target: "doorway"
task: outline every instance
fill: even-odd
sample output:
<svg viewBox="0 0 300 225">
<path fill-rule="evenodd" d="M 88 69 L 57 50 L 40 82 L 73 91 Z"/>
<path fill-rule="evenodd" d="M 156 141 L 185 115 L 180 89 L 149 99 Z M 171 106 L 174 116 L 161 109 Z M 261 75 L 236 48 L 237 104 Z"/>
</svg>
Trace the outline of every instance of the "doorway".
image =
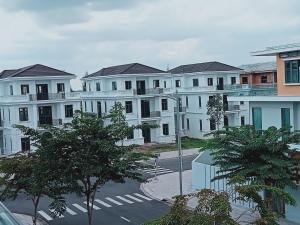
<svg viewBox="0 0 300 225">
<path fill-rule="evenodd" d="M 49 99 L 48 92 L 48 85 L 46 84 L 37 84 L 36 86 L 37 100 L 47 100 Z"/>
<path fill-rule="evenodd" d="M 142 95 L 146 94 L 145 81 L 146 80 L 138 80 L 137 82 L 136 80 L 137 94 L 138 95 Z"/>
<path fill-rule="evenodd" d="M 150 117 L 150 102 L 147 100 L 141 100 L 141 116 L 142 118 L 146 118 Z"/>
<path fill-rule="evenodd" d="M 44 124 L 51 125 L 52 125 L 52 110 L 51 106 L 41 106 L 38 108 L 39 112 L 39 124 L 42 125 L 46 125 Z"/>
<path fill-rule="evenodd" d="M 220 76 L 217 80 L 217 90 L 224 90 L 224 79 L 221 77 Z"/>
<path fill-rule="evenodd" d="M 142 131 L 142 135 L 144 139 L 144 143 L 150 143 L 151 141 L 151 131 L 150 127 L 143 127 Z M 147 125 L 146 123 L 145 125 Z"/>
</svg>

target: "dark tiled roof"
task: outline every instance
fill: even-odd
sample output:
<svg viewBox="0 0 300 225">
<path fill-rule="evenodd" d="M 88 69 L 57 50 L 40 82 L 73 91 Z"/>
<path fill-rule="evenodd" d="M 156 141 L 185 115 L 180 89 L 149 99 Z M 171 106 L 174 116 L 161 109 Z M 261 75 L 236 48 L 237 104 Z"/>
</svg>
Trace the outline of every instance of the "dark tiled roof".
<svg viewBox="0 0 300 225">
<path fill-rule="evenodd" d="M 249 73 L 253 72 L 253 73 L 257 72 L 261 72 L 276 71 L 277 70 L 277 66 L 276 62 L 265 62 L 263 63 L 247 64 L 239 66 L 241 68 L 246 72 L 244 73 Z"/>
<path fill-rule="evenodd" d="M 172 69 L 169 72 L 173 73 L 171 74 L 190 73 L 198 72 L 221 71 L 237 71 L 242 69 L 235 67 L 222 63 L 214 61 L 215 62 L 209 62 L 192 64 L 182 65 Z"/>
<path fill-rule="evenodd" d="M 60 70 L 43 65 L 39 64 L 36 64 L 31 66 L 20 68 L 21 69 L 9 70 L 5 70 L 0 73 L 0 79 L 11 77 L 34 77 L 53 76 L 73 76 L 73 74 Z"/>
<path fill-rule="evenodd" d="M 123 74 L 139 74 L 158 73 L 166 73 L 166 72 L 152 67 L 137 63 L 130 63 L 132 64 L 128 64 L 113 66 L 105 68 L 103 68 L 100 70 L 96 72 L 86 76 L 84 78 L 101 76 L 105 76 Z"/>
</svg>

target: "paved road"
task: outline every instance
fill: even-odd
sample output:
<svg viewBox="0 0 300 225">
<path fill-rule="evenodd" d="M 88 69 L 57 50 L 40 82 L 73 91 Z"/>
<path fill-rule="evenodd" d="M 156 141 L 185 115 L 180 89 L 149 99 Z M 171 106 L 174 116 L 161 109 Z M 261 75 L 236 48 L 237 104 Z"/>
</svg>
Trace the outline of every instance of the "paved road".
<svg viewBox="0 0 300 225">
<path fill-rule="evenodd" d="M 128 225 L 133 224 L 138 225 L 155 218 L 159 217 L 169 211 L 169 206 L 164 203 L 146 197 L 139 189 L 140 183 L 130 180 L 126 180 L 126 182 L 122 184 L 113 183 L 113 182 L 108 183 L 97 193 L 93 220 L 95 225 Z M 66 196 L 67 206 L 68 210 L 65 213 L 62 218 L 54 218 L 49 210 L 49 203 L 47 199 L 43 198 L 41 201 L 39 208 L 40 213 L 39 216 L 42 217 L 48 221 L 50 225 L 83 225 L 87 224 L 87 214 L 85 208 L 85 199 L 72 194 Z M 31 201 L 25 198 L 27 196 L 20 196 L 17 200 L 4 202 L 7 207 L 12 211 L 22 213 L 31 214 L 33 210 Z M 178 171 L 178 160 L 176 158 L 172 159 L 158 160 L 160 174 Z M 191 162 L 195 156 L 185 156 L 183 162 L 184 170 L 191 169 Z M 153 170 L 154 169 L 148 168 L 144 172 L 147 177 L 154 175 Z"/>
</svg>

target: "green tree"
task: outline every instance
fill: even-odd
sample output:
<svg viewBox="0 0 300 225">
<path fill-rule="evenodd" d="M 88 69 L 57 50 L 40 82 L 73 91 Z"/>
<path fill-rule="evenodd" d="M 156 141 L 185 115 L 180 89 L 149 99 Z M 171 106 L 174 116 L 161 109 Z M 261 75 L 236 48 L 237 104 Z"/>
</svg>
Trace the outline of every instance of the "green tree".
<svg viewBox="0 0 300 225">
<path fill-rule="evenodd" d="M 220 130 L 220 126 L 224 117 L 225 113 L 224 108 L 222 96 L 220 94 L 216 94 L 209 98 L 209 100 L 207 103 L 207 115 L 209 116 L 209 120 L 213 122 L 216 126 L 217 130 Z"/>
<path fill-rule="evenodd" d="M 295 159 L 290 156 L 296 151 L 290 148 L 290 144 L 295 143 L 299 143 L 300 139 L 299 134 L 290 132 L 289 129 L 279 129 L 271 127 L 264 131 L 258 131 L 252 126 L 243 126 L 239 128 L 230 128 L 226 131 L 217 131 L 213 133 L 215 138 L 211 143 L 210 149 L 214 149 L 212 153 L 215 161 L 214 165 L 221 168 L 214 180 L 226 178 L 232 182 L 238 178 L 242 178 L 243 182 L 249 182 L 253 185 L 264 185 L 265 189 L 265 195 L 264 199 L 268 205 L 268 208 L 280 213 L 282 210 L 283 202 L 290 203 L 292 202 L 285 199 L 279 196 L 275 193 L 275 188 L 282 190 L 287 186 L 294 186 L 293 182 L 296 178 L 294 172 L 294 168 L 299 166 L 299 160 Z"/>
<path fill-rule="evenodd" d="M 6 158 L 2 158 L 0 162 L 0 172 L 2 175 L 0 178 L 0 198 L 2 201 L 8 199 L 12 199 L 14 200 L 22 193 L 26 194 L 28 198 L 32 201 L 34 207 L 33 220 L 33 224 L 35 225 L 37 221 L 37 212 L 39 203 L 41 198 L 44 196 L 50 197 L 51 201 L 50 207 L 54 212 L 55 215 L 60 214 L 64 212 L 65 208 L 65 203 L 64 199 L 61 195 L 64 189 L 58 179 L 54 178 L 53 171 L 48 170 L 48 163 L 42 161 L 38 154 L 31 154 L 25 155 L 17 155 L 13 157 Z"/>
<path fill-rule="evenodd" d="M 118 144 L 126 134 L 123 129 L 129 130 L 125 125 L 121 127 L 118 133 L 118 125 L 120 121 L 116 117 L 120 115 L 114 111 L 122 109 L 116 104 L 112 114 L 108 116 L 114 124 L 105 126 L 104 119 L 99 117 L 95 114 L 91 113 L 76 112 L 74 117 L 71 123 L 67 125 L 59 131 L 59 135 L 52 144 L 53 148 L 48 152 L 49 158 L 52 162 L 62 173 L 65 178 L 65 182 L 72 187 L 72 192 L 85 196 L 88 214 L 88 225 L 92 224 L 93 210 L 94 201 L 97 191 L 106 183 L 110 181 L 119 182 L 124 182 L 126 178 L 141 180 L 141 174 L 137 171 L 142 165 L 140 161 L 146 159 L 142 154 L 133 152 L 132 146 L 126 146 Z"/>
</svg>

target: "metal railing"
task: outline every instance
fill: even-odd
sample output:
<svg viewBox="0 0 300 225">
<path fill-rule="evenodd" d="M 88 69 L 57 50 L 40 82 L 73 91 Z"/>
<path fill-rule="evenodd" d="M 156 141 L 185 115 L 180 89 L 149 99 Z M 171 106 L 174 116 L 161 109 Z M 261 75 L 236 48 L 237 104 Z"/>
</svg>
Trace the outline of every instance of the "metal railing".
<svg viewBox="0 0 300 225">
<path fill-rule="evenodd" d="M 66 97 L 65 93 L 44 93 L 42 94 L 29 94 L 29 100 L 32 101 L 49 100 L 61 100 L 66 98 Z"/>
<path fill-rule="evenodd" d="M 226 111 L 236 111 L 240 110 L 240 105 L 228 105 L 228 107 Z"/>
<path fill-rule="evenodd" d="M 141 95 L 162 94 L 170 89 L 164 88 L 166 89 L 162 88 L 150 88 L 148 89 L 133 89 L 133 94 L 136 95 Z"/>
<path fill-rule="evenodd" d="M 142 118 L 151 118 L 160 117 L 161 116 L 161 112 L 159 111 L 151 111 L 150 113 L 142 114 Z"/>
<path fill-rule="evenodd" d="M 62 119 L 51 119 L 53 120 L 49 119 L 41 119 L 43 120 L 39 120 L 38 123 L 38 127 L 47 126 L 47 125 L 58 126 L 63 125 Z"/>
</svg>

